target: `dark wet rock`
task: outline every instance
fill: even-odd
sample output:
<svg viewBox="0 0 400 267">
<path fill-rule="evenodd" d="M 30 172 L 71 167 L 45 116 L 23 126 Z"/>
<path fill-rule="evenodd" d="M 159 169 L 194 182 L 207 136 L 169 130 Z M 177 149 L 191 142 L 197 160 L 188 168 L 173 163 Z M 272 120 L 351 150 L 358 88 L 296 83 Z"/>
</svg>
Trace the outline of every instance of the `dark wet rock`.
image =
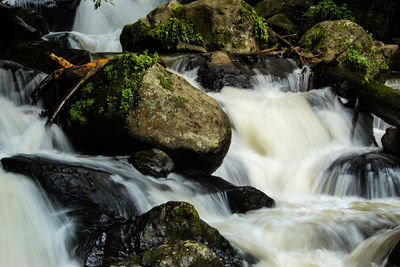
<svg viewBox="0 0 400 267">
<path fill-rule="evenodd" d="M 138 255 L 129 257 L 122 261 L 110 265 L 109 267 L 148 266 L 182 267 L 197 266 L 223 267 L 224 265 L 212 250 L 202 243 L 192 240 L 177 240 L 175 241 L 167 242 L 159 246 L 153 247 Z"/>
<path fill-rule="evenodd" d="M 267 21 L 270 27 L 274 29 L 277 33 L 282 35 L 293 34 L 296 32 L 296 28 L 292 21 L 285 15 L 283 14 L 277 14 L 275 15 L 269 19 Z"/>
<path fill-rule="evenodd" d="M 75 36 L 69 32 L 56 32 L 48 34 L 47 34 L 44 38 L 49 41 L 56 43 L 57 43 L 63 47 L 68 48 L 82 49 L 82 47 L 81 43 L 77 40 Z"/>
<path fill-rule="evenodd" d="M 136 213 L 136 209 L 126 188 L 122 185 L 114 181 L 111 174 L 106 172 L 76 165 L 72 163 L 63 162 L 38 156 L 24 155 L 20 155 L 2 159 L 1 162 L 5 170 L 27 176 L 40 185 L 49 197 L 64 208 L 70 210 L 70 214 L 79 218 L 85 221 L 90 221 L 95 215 L 105 213 L 117 217 L 122 216 L 128 218 Z"/>
<path fill-rule="evenodd" d="M 212 51 L 221 50 L 235 52 L 251 52 L 266 48 L 268 42 L 267 27 L 262 18 L 259 18 L 256 12 L 245 2 L 241 0 L 222 0 L 218 1 L 204 0 L 200 0 L 194 1 L 188 4 L 180 5 L 178 1 L 172 0 L 161 5 L 152 11 L 145 17 L 133 24 L 125 25 L 120 37 L 120 40 L 124 51 L 140 52 L 147 48 L 151 51 L 165 52 L 169 53 L 174 52 L 185 52 L 190 51 L 201 52 L 200 46 L 207 51 Z M 195 46 L 197 47 L 193 51 L 189 46 L 185 46 L 183 51 L 179 46 L 180 42 Z"/>
<path fill-rule="evenodd" d="M 396 197 L 400 196 L 400 180 L 398 174 L 400 170 L 400 159 L 381 152 L 367 152 L 365 153 L 355 153 L 342 156 L 336 160 L 326 169 L 319 185 L 319 192 L 337 196 L 356 196 L 369 199 L 374 198 Z"/>
<path fill-rule="evenodd" d="M 156 149 L 144 151 L 139 151 L 135 153 L 130 157 L 128 161 L 138 170 L 145 175 L 150 175 L 156 177 L 166 177 L 174 168 L 174 163 L 172 159 L 164 152 L 160 150 Z"/>
<path fill-rule="evenodd" d="M 182 202 L 169 202 L 160 206 L 156 207 L 139 217 L 133 217 L 126 222 L 116 226 L 109 230 L 105 236 L 104 257 L 104 262 L 106 266 L 113 264 L 116 258 L 126 259 L 131 256 L 140 255 L 145 255 L 151 252 L 156 252 L 157 247 L 169 242 L 192 240 L 200 243 L 206 246 L 213 251 L 225 266 L 241 266 L 242 258 L 224 237 L 221 236 L 218 231 L 210 226 L 200 219 L 198 213 L 192 205 Z"/>
<path fill-rule="evenodd" d="M 36 40 L 40 40 L 41 36 L 47 32 L 45 23 L 41 17 L 33 11 L 24 9 L 17 7 L 11 7 L 4 4 L 0 2 L 0 29 L 2 36 L 2 40 L 0 43 L 0 49 L 4 49 L 12 47 L 21 42 Z"/>
<path fill-rule="evenodd" d="M 172 67 L 181 72 L 196 69 L 198 74 L 197 81 L 207 90 L 215 92 L 219 91 L 225 86 L 231 86 L 243 88 L 253 88 L 255 83 L 255 76 L 258 74 L 270 75 L 274 78 L 279 80 L 284 78 L 298 67 L 293 61 L 269 56 L 261 54 L 229 54 L 219 51 L 218 52 L 189 56 L 183 59 L 176 60 L 181 61 L 178 66 L 174 66 L 175 62 L 171 62 Z"/>
<path fill-rule="evenodd" d="M 65 31 L 69 31 L 72 29 L 76 10 L 81 0 L 36 0 L 34 1 L 23 1 L 24 6 L 35 10 L 41 14 L 47 21 L 52 32 Z"/>
<path fill-rule="evenodd" d="M 136 58 L 133 54 L 115 58 L 102 67 L 88 80 L 84 82 L 65 107 L 59 117 L 59 121 L 75 146 L 86 153 L 119 155 L 124 154 L 131 154 L 137 151 L 155 148 L 162 150 L 172 158 L 177 169 L 201 169 L 210 173 L 220 166 L 229 148 L 231 136 L 231 127 L 229 119 L 214 99 L 195 87 L 178 75 L 171 73 L 159 64 L 149 63 L 146 69 L 135 70 Z M 69 77 L 55 79 L 56 85 L 62 86 Z M 132 89 L 132 80 L 136 81 L 136 88 Z M 54 92 L 52 83 L 50 89 L 45 91 Z M 68 85 L 64 92 L 73 87 Z M 109 100 L 112 96 L 113 101 L 111 105 Z M 75 84 L 71 79 L 70 84 Z M 66 70 L 65 75 L 70 72 Z"/>
<path fill-rule="evenodd" d="M 66 48 L 57 43 L 41 40 L 33 41 L 21 43 L 5 50 L 1 52 L 0 57 L 2 59 L 14 61 L 26 67 L 35 69 L 46 73 L 50 73 L 55 70 L 62 68 L 49 58 L 49 53 L 53 53 L 65 59 L 75 65 L 84 64 L 90 62 L 90 56 L 88 51 L 84 50 Z"/>
<path fill-rule="evenodd" d="M 399 267 L 400 265 L 400 242 L 397 243 L 397 244 L 390 253 L 388 257 L 388 259 L 386 263 L 385 267 Z"/>
<path fill-rule="evenodd" d="M 186 179 L 197 182 L 207 189 L 207 193 L 225 193 L 227 198 L 228 203 L 233 213 L 244 213 L 248 211 L 263 208 L 271 208 L 275 206 L 275 201 L 271 198 L 259 190 L 253 187 L 249 186 L 236 186 L 230 183 L 219 177 L 215 176 L 208 175 L 199 171 L 186 171 L 181 173 Z"/>
<path fill-rule="evenodd" d="M 386 152 L 393 155 L 397 157 L 400 157 L 400 133 L 398 129 L 399 128 L 388 128 L 383 136 L 381 140 L 382 142 L 383 147 L 385 151 Z"/>
</svg>

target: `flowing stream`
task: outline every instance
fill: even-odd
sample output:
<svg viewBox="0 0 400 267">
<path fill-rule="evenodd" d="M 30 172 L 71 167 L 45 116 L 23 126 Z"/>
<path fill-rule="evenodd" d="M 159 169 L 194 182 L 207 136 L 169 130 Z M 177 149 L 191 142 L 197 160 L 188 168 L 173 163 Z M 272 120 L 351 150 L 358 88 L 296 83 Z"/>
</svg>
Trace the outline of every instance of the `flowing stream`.
<svg viewBox="0 0 400 267">
<path fill-rule="evenodd" d="M 276 208 L 255 210 L 244 214 L 232 214 L 224 194 L 205 194 L 206 189 L 173 172 L 167 179 L 158 179 L 140 174 L 122 157 L 118 159 L 101 156 L 91 157 L 76 154 L 61 129 L 56 126 L 45 128 L 45 119 L 39 117 L 41 109 L 30 105 L 29 94 L 46 75 L 11 62 L 1 61 L 0 66 L 0 158 L 20 153 L 34 153 L 68 162 L 74 162 L 114 173 L 114 179 L 127 187 L 140 211 L 144 212 L 169 200 L 180 200 L 192 203 L 199 212 L 201 218 L 217 229 L 236 247 L 259 258 L 258 266 L 384 266 L 387 255 L 400 238 L 400 199 L 400 168 L 395 159 L 381 153 L 381 148 L 371 145 L 368 124 L 360 123 L 351 137 L 352 111 L 345 108 L 329 88 L 308 91 L 308 73 L 298 69 L 283 79 L 259 74 L 253 79 L 254 89 L 226 87 L 219 93 L 208 93 L 220 103 L 231 120 L 233 136 L 230 149 L 222 165 L 215 174 L 234 184 L 254 186 L 276 200 Z M 41 189 L 26 177 L 12 174 L 0 169 L 0 267 L 14 267 L 81 266 L 71 257 L 69 241 L 74 234 L 74 224 L 63 211 L 49 202 Z M 115 7 L 105 4 L 97 11 L 93 10 L 92 1 L 82 1 L 78 9 L 72 34 L 78 39 L 82 47 L 95 51 L 119 51 L 118 35 L 123 25 L 137 20 L 162 1 L 115 1 Z M 197 87 L 196 70 L 184 72 L 185 57 L 171 58 L 171 71 L 178 73 Z"/>
</svg>

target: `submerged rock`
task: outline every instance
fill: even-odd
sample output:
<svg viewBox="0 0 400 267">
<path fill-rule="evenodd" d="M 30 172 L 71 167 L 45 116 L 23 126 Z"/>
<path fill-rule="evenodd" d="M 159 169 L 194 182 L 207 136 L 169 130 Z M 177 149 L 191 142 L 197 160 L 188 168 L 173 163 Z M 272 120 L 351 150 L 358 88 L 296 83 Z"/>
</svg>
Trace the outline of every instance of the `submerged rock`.
<svg viewBox="0 0 400 267">
<path fill-rule="evenodd" d="M 199 260 L 209 260 L 219 265 L 213 254 L 214 253 L 225 266 L 241 266 L 243 259 L 220 233 L 200 219 L 198 213 L 192 205 L 182 202 L 169 202 L 160 206 L 156 207 L 139 217 L 134 217 L 122 224 L 116 225 L 109 230 L 105 236 L 104 247 L 104 262 L 106 266 L 114 264 L 116 258 L 127 259 L 131 256 L 139 256 L 132 259 L 141 263 L 146 262 L 151 262 L 156 263 L 159 257 L 172 260 L 176 259 L 182 261 L 187 254 L 194 252 Z M 175 247 L 179 248 L 186 245 L 186 252 L 177 252 L 182 253 L 183 258 L 178 259 L 168 253 Z M 155 256 L 151 260 L 149 256 Z"/>
<path fill-rule="evenodd" d="M 167 3 L 161 5 L 148 14 L 147 18 L 143 18 L 134 24 L 126 25 L 121 33 L 120 40 L 124 51 L 136 51 L 140 52 L 146 49 L 153 51 L 165 52 L 196 51 L 196 52 L 222 50 L 226 51 L 245 52 L 257 51 L 266 47 L 268 40 L 267 25 L 247 3 L 241 0 L 223 0 L 219 1 L 203 0 L 198 0 L 188 4 L 180 5 L 176 0 L 172 0 Z M 186 45 L 180 46 L 182 42 L 196 47 L 191 47 Z"/>
<path fill-rule="evenodd" d="M 89 80 L 85 81 L 79 89 L 68 102 L 59 117 L 59 122 L 63 125 L 64 129 L 78 149 L 89 153 L 104 154 L 131 154 L 136 151 L 155 148 L 159 149 L 167 153 L 173 160 L 178 169 L 201 169 L 209 173 L 219 167 L 230 145 L 231 131 L 229 119 L 219 106 L 216 101 L 177 75 L 170 72 L 160 65 L 155 63 L 155 59 L 145 55 L 139 57 L 128 54 L 121 57 L 114 58 L 96 72 Z"/>
<path fill-rule="evenodd" d="M 325 170 L 319 186 L 319 192 L 337 196 L 356 196 L 369 199 L 376 198 L 396 197 L 400 196 L 400 180 L 398 174 L 400 170 L 400 163 L 399 159 L 387 154 L 379 152 L 371 152 L 367 153 L 361 153 L 345 155 L 336 160 Z"/>
<path fill-rule="evenodd" d="M 128 161 L 138 170 L 145 175 L 150 175 L 156 177 L 167 177 L 168 174 L 173 171 L 174 167 L 174 163 L 172 159 L 168 155 L 162 151 L 157 149 L 153 149 L 151 150 L 143 151 L 139 151 L 135 153 L 130 157 Z"/>
<path fill-rule="evenodd" d="M 236 186 L 230 183 L 219 177 L 215 176 L 208 175 L 204 173 L 197 171 L 186 171 L 181 173 L 186 179 L 197 182 L 207 189 L 207 193 L 225 193 L 230 208 L 233 213 L 245 213 L 248 211 L 263 208 L 271 208 L 275 206 L 275 201 L 271 198 L 259 190 L 253 187 L 249 186 Z"/>
</svg>

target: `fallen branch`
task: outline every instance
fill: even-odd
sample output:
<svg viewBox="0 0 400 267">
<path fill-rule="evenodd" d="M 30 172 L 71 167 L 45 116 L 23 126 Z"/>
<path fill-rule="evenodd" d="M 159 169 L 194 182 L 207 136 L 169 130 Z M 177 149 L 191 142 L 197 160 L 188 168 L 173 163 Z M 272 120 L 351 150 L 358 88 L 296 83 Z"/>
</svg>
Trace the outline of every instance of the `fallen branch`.
<svg viewBox="0 0 400 267">
<path fill-rule="evenodd" d="M 299 56 L 300 61 L 303 66 L 305 62 L 301 54 L 296 48 L 295 46 L 288 41 L 283 37 L 275 32 L 271 29 L 272 33 L 281 41 L 285 44 L 293 51 Z"/>
<path fill-rule="evenodd" d="M 103 62 L 95 66 L 87 72 L 85 76 L 65 95 L 54 111 L 52 115 L 51 115 L 46 123 L 46 127 L 52 124 L 56 118 L 63 107 L 67 102 L 82 85 L 86 83 L 88 79 L 92 77 L 106 62 L 107 61 Z"/>
</svg>

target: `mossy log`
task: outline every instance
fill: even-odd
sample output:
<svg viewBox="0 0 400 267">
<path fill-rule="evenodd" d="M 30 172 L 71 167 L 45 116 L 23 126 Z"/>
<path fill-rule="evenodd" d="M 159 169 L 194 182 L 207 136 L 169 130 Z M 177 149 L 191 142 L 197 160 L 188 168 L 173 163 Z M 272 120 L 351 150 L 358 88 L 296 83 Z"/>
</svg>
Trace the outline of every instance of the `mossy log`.
<svg viewBox="0 0 400 267">
<path fill-rule="evenodd" d="M 348 98 L 352 101 L 359 97 L 361 108 L 374 114 L 390 124 L 396 126 L 400 126 L 400 92 L 372 79 L 366 81 L 364 75 L 338 66 L 325 66 L 315 71 L 317 80 L 319 86 L 332 86 L 335 91 L 341 96 Z"/>
</svg>

